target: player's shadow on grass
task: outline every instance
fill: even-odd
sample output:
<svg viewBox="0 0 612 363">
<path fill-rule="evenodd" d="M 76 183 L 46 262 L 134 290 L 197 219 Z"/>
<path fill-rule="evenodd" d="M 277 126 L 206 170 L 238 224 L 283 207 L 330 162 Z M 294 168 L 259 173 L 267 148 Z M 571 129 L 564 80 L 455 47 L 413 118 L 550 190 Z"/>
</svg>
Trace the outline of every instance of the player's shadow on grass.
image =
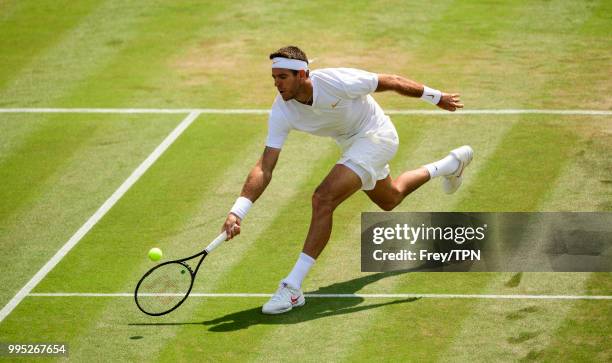
<svg viewBox="0 0 612 363">
<path fill-rule="evenodd" d="M 210 326 L 209 331 L 216 332 L 234 331 L 247 328 L 253 325 L 266 324 L 291 324 L 338 315 L 347 314 L 397 304 L 412 302 L 419 298 L 412 298 L 398 299 L 391 301 L 361 305 L 365 299 L 361 297 L 339 297 L 335 298 L 307 297 L 307 303 L 303 306 L 285 314 L 275 315 L 265 315 L 261 313 L 261 306 L 246 310 L 236 312 L 211 320 L 200 322 L 176 323 L 153 323 L 131 324 L 130 325 L 200 325 Z M 315 291 L 310 291 L 306 294 L 353 294 L 360 290 L 367 285 L 384 278 L 410 272 L 408 270 L 385 272 L 370 275 L 322 287 Z"/>
<path fill-rule="evenodd" d="M 307 303 L 303 306 L 285 314 L 275 315 L 265 315 L 261 313 L 261 306 L 229 314 L 219 318 L 202 322 L 205 325 L 210 325 L 209 331 L 218 332 L 233 331 L 247 328 L 253 325 L 264 324 L 291 324 L 338 315 L 353 313 L 386 306 L 414 301 L 419 298 L 398 299 L 391 301 L 362 305 L 365 299 L 361 297 L 345 297 L 331 298 L 307 297 Z M 343 282 L 337 283 L 322 287 L 315 291 L 310 291 L 306 294 L 353 294 L 370 284 L 384 278 L 401 274 L 408 271 L 393 271 L 369 275 Z"/>
</svg>

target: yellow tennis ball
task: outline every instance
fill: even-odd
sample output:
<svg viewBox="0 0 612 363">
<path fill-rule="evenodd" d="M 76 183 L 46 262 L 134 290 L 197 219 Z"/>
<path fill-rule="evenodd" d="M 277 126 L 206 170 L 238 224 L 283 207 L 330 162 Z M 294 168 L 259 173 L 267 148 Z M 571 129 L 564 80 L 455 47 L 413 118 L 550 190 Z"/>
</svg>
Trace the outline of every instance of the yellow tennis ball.
<svg viewBox="0 0 612 363">
<path fill-rule="evenodd" d="M 161 259 L 163 255 L 161 249 L 154 247 L 156 248 L 151 248 L 148 253 L 149 258 L 153 261 L 157 261 Z"/>
</svg>

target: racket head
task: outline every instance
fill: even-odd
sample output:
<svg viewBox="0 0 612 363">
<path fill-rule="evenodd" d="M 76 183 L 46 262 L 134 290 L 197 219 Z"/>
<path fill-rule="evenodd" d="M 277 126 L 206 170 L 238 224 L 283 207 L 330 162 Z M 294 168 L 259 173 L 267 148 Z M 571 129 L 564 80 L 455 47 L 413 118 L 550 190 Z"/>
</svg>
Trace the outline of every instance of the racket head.
<svg viewBox="0 0 612 363">
<path fill-rule="evenodd" d="M 153 316 L 158 316 L 166 314 L 178 308 L 187 298 L 192 289 L 195 276 L 190 267 L 182 261 L 169 261 L 156 266 L 143 275 L 136 287 L 134 295 L 136 304 L 140 310 L 146 314 Z"/>
</svg>

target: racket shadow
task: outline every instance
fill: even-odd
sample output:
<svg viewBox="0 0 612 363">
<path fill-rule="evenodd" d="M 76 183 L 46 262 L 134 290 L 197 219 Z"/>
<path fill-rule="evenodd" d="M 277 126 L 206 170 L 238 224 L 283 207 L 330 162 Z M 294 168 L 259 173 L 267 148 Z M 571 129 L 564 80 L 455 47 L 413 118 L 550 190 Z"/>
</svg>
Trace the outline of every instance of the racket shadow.
<svg viewBox="0 0 612 363">
<path fill-rule="evenodd" d="M 273 315 L 265 315 L 261 313 L 261 306 L 231 313 L 215 319 L 198 322 L 181 322 L 128 324 L 139 326 L 165 326 L 188 325 L 198 325 L 209 326 L 208 330 L 212 332 L 226 332 L 246 329 L 251 326 L 263 324 L 269 325 L 278 324 L 294 324 L 323 318 L 369 310 L 391 305 L 413 302 L 420 298 L 414 298 L 398 299 L 384 302 L 361 305 L 366 300 L 361 297 L 326 298 L 306 297 L 308 303 L 285 314 Z M 306 292 L 306 294 L 353 294 L 370 284 L 385 278 L 410 272 L 415 270 L 403 270 L 397 271 L 385 272 L 369 275 L 319 288 L 318 290 Z"/>
</svg>

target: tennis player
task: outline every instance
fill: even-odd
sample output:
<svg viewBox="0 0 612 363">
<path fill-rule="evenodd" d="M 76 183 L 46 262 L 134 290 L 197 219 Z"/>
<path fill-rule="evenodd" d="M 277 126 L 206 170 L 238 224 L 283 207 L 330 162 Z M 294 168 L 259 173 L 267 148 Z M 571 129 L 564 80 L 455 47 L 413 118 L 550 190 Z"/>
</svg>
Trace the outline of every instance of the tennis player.
<svg viewBox="0 0 612 363">
<path fill-rule="evenodd" d="M 431 179 L 442 177 L 443 191 L 453 193 L 461 186 L 464 169 L 472 161 L 473 151 L 470 146 L 462 146 L 453 150 L 444 158 L 413 170 L 405 171 L 396 178 L 390 176 L 389 162 L 397 151 L 399 140 L 394 125 L 371 95 L 375 92 L 394 91 L 404 96 L 420 98 L 450 112 L 463 107 L 458 94 L 448 94 L 397 75 L 371 73 L 363 70 L 347 68 L 329 68 L 309 71 L 307 55 L 296 46 L 287 46 L 270 55 L 274 84 L 278 91 L 269 116 L 266 146 L 260 159 L 251 170 L 238 198 L 229 213 L 223 227 L 231 239 L 240 233 L 240 224 L 253 204 L 264 191 L 269 183 L 283 145 L 290 130 L 297 130 L 334 138 L 342 150 L 342 156 L 314 192 L 312 199 L 312 217 L 303 248 L 294 267 L 281 282 L 275 294 L 262 308 L 264 314 L 278 314 L 306 304 L 300 285 L 331 237 L 333 211 L 337 206 L 361 188 L 382 210 L 391 211 L 409 194 Z"/>
</svg>

